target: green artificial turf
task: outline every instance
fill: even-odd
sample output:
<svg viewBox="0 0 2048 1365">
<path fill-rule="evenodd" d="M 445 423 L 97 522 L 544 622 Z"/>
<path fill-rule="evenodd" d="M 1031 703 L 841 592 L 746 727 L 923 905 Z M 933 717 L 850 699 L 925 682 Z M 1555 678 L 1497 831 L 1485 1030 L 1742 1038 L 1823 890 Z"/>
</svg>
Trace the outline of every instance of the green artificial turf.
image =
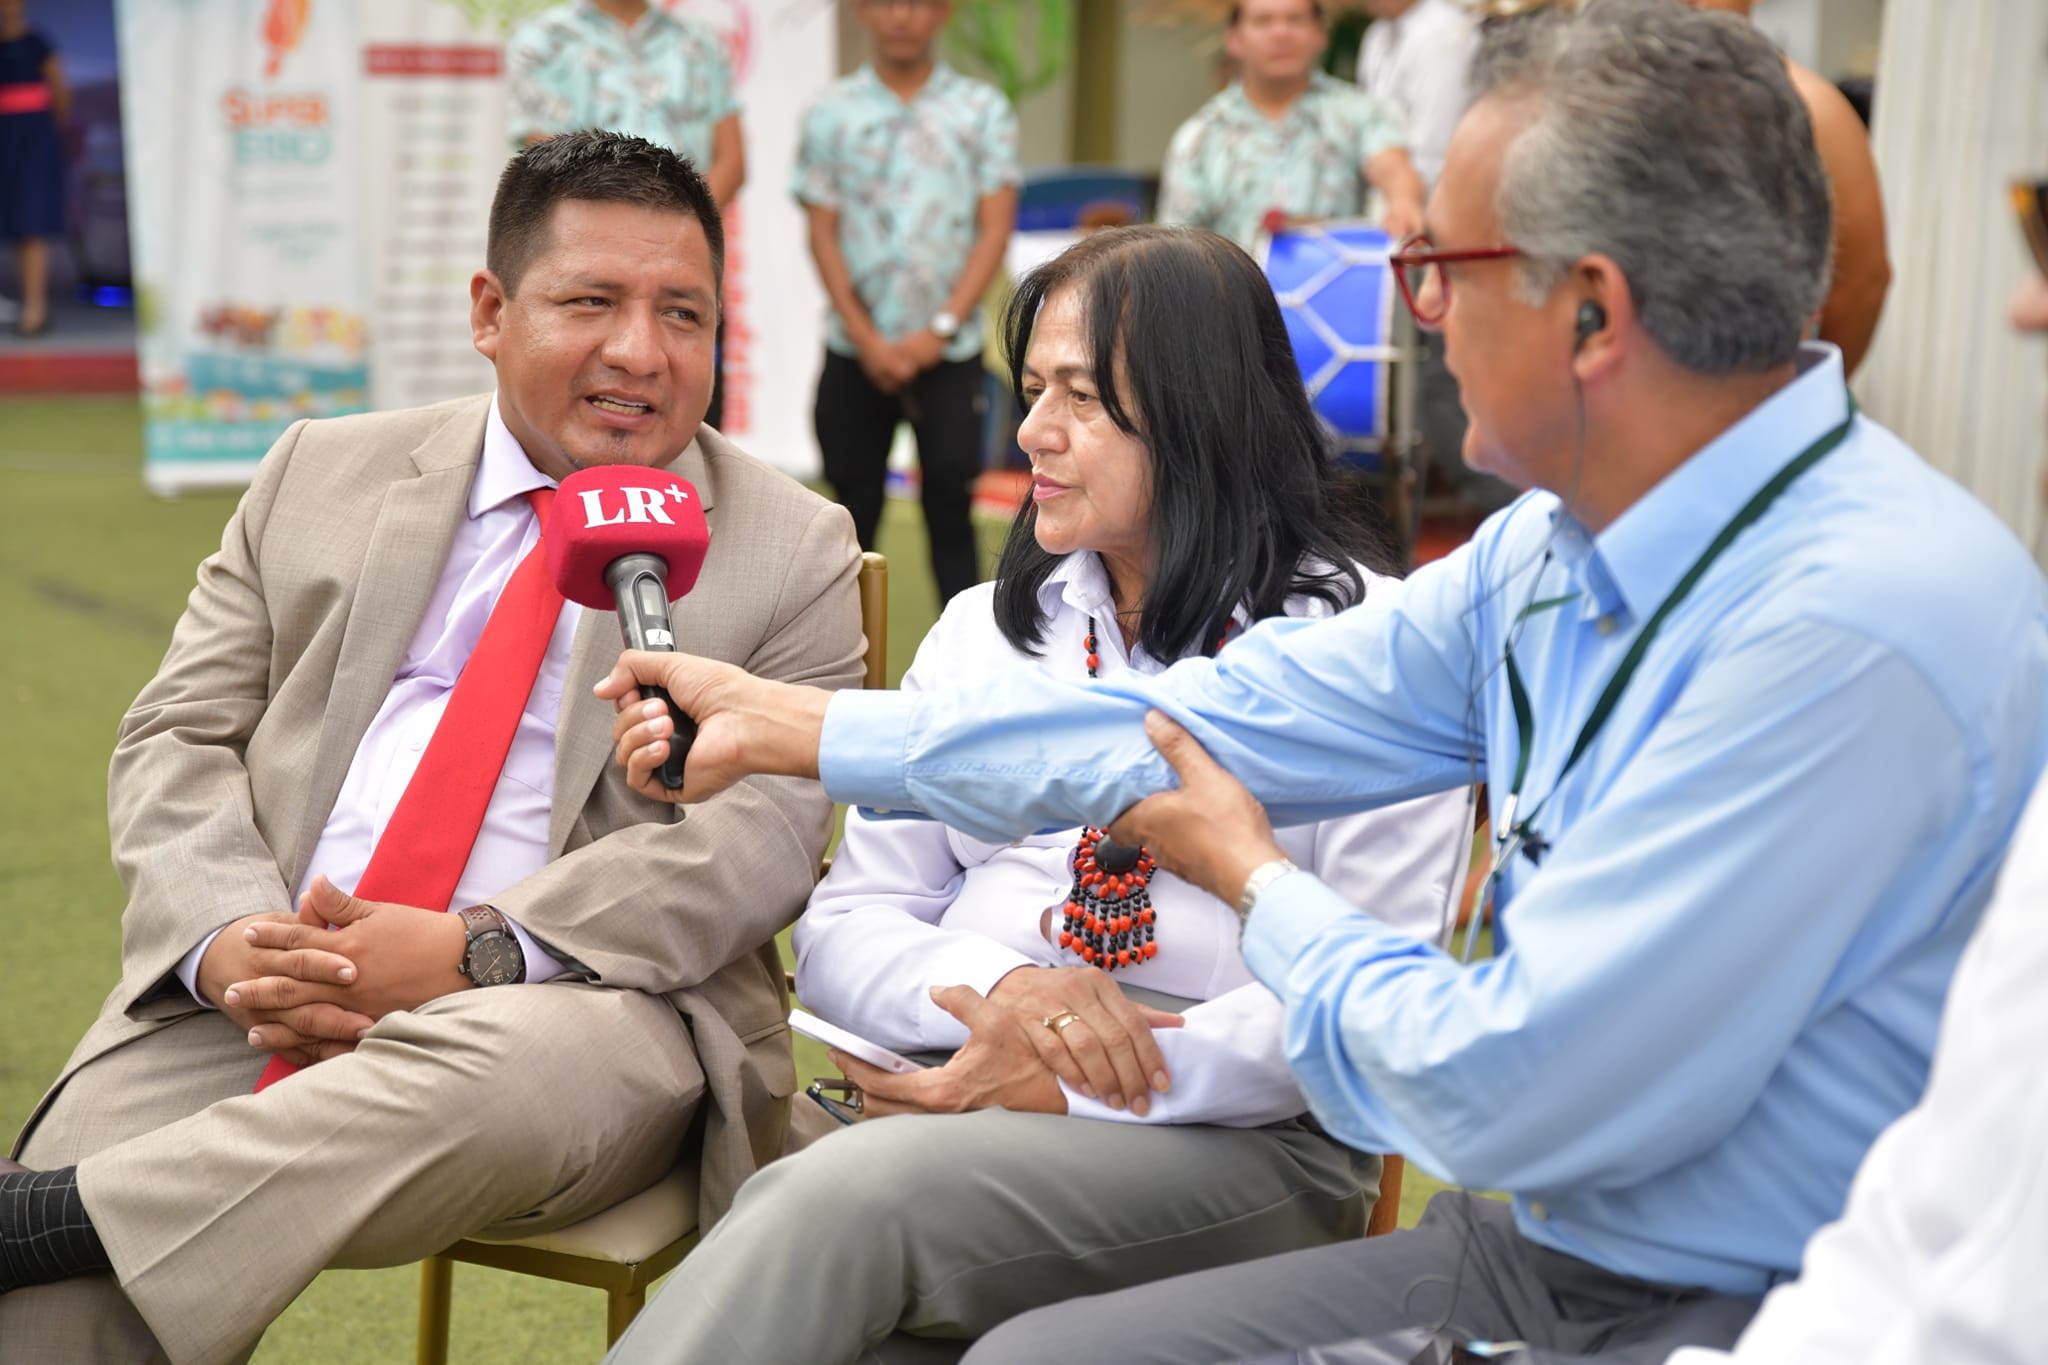
<svg viewBox="0 0 2048 1365">
<path fill-rule="evenodd" d="M 7 526 L 0 536 L 0 772 L 0 974 L 0 1129 L 11 1140 L 118 978 L 121 893 L 109 859 L 105 817 L 106 767 L 119 717 L 161 658 L 200 559 L 215 548 L 236 498 L 223 492 L 160 500 L 142 487 L 140 413 L 133 398 L 0 401 L 0 502 Z M 451 1359 L 462 1363 L 596 1360 L 604 1338 L 601 1293 L 468 1266 L 456 1267 Z M 271 1365 L 412 1360 L 417 1306 L 417 1268 L 323 1274 L 271 1329 L 255 1359 Z M 899 678 L 938 609 L 919 516 L 913 506 L 891 502 L 880 537 L 891 562 L 890 675 Z M 1417 1173 L 1404 1191 L 1403 1223 L 1412 1223 L 1435 1183 Z M 799 1039 L 798 1072 L 804 1078 L 829 1072 L 821 1048 Z M 999 541 L 1001 527 L 984 525 L 985 547 Z"/>
</svg>

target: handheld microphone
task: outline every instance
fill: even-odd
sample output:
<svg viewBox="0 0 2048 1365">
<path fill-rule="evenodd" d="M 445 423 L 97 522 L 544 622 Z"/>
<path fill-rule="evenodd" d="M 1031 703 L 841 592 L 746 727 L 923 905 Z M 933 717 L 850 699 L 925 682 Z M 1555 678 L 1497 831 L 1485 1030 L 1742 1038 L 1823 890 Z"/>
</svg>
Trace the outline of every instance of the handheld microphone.
<svg viewBox="0 0 2048 1365">
<path fill-rule="evenodd" d="M 663 470 L 630 465 L 609 465 L 580 469 L 561 482 L 544 535 L 547 563 L 555 584 L 566 599 L 595 610 L 616 609 L 627 649 L 671 652 L 676 648 L 668 604 L 688 593 L 695 584 L 708 548 L 709 534 L 701 500 L 690 483 Z M 683 787 L 685 759 L 697 726 L 659 687 L 642 685 L 642 696 L 665 703 L 674 726 L 669 754 L 658 772 L 666 790 Z"/>
</svg>

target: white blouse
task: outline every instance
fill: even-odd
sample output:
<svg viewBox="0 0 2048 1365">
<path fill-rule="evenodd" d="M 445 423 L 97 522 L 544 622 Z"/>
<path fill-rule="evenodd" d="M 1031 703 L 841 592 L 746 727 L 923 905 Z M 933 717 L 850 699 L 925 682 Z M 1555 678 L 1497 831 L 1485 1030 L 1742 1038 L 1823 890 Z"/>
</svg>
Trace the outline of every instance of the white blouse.
<svg viewBox="0 0 2048 1365">
<path fill-rule="evenodd" d="M 816 890 L 795 931 L 799 995 L 813 1012 L 900 1052 L 957 1048 L 966 1042 L 966 1027 L 930 1000 L 931 988 L 963 983 L 985 993 L 1018 966 L 1079 966 L 1080 959 L 1044 936 L 1045 911 L 1065 902 L 1078 830 L 1038 835 L 1005 845 L 974 840 L 929 819 L 873 819 L 853 809 L 830 873 Z M 1239 921 L 1234 908 L 1162 870 L 1150 880 L 1158 956 L 1115 973 L 1118 981 L 1204 1002 L 1187 1010 L 1185 1028 L 1155 1030 L 1173 1081 L 1142 1119 L 1063 1087 L 1070 1114 L 1120 1121 L 1256 1126 L 1295 1116 L 1308 1108 L 1284 1061 L 1282 1003 L 1250 975 L 1238 951 Z M 1454 882 L 1462 883 L 1469 841 L 1465 792 L 1455 790 L 1361 815 L 1275 831 L 1286 854 L 1371 914 L 1415 937 L 1438 942 Z M 993 583 L 958 594 L 926 637 L 902 685 L 910 691 L 969 687 L 1013 669 L 1038 667 L 1059 678 L 1084 678 L 1088 618 L 1096 620 L 1101 676 L 1126 667 L 1157 674 L 1166 664 L 1124 650 L 1105 573 L 1093 552 L 1069 555 L 1040 589 L 1049 618 L 1040 658 L 1005 642 L 993 618 Z M 1304 597 L 1288 603 L 1290 615 L 1327 615 L 1328 605 Z M 1366 574 L 1369 592 L 1398 592 L 1400 582 Z"/>
</svg>

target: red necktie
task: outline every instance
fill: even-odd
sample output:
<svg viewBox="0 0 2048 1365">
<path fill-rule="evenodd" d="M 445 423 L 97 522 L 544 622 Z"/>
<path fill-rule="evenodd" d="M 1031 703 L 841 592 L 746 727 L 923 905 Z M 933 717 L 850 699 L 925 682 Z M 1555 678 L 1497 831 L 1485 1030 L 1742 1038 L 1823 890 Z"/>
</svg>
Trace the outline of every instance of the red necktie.
<svg viewBox="0 0 2048 1365">
<path fill-rule="evenodd" d="M 511 574 L 457 683 L 420 761 L 374 849 L 354 894 L 366 900 L 389 901 L 445 912 L 467 863 L 564 602 L 546 566 L 543 544 L 537 542 Z M 256 1086 L 258 1092 L 300 1068 L 274 1056 Z M 526 495 L 544 529 L 555 494 L 552 489 L 538 489 Z"/>
</svg>

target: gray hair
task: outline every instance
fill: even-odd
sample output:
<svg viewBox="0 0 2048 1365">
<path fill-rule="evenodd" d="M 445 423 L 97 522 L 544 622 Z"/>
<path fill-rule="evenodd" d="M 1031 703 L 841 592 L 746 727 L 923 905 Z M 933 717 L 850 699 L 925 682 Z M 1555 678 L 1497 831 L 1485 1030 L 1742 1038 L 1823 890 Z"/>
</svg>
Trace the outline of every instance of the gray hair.
<svg viewBox="0 0 2048 1365">
<path fill-rule="evenodd" d="M 1695 372 L 1718 375 L 1768 370 L 1789 362 L 1827 292 L 1831 250 L 1830 200 L 1807 112 L 1777 51 L 1746 20 L 1668 0 L 1584 0 L 1575 13 L 1560 8 L 1512 20 L 1487 37 L 1473 71 L 1477 97 L 1531 101 L 1533 115 L 1505 152 L 1494 202 L 1504 237 L 1523 249 L 1516 280 L 1525 299 L 1540 303 L 1587 254 L 1607 255 L 1619 265 L 1646 333 L 1678 364 Z"/>
</svg>

